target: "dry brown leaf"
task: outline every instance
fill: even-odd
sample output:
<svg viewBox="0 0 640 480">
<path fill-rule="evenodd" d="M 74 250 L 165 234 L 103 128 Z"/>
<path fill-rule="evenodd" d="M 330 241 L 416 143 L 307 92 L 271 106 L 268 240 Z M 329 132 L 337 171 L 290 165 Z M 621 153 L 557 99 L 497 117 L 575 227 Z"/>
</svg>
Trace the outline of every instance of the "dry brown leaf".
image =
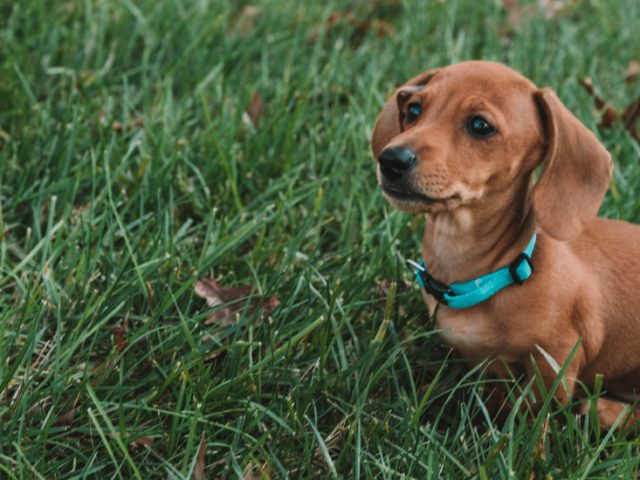
<svg viewBox="0 0 640 480">
<path fill-rule="evenodd" d="M 538 6 L 543 12 L 546 18 L 551 18 L 556 15 L 558 11 L 559 11 L 564 7 L 563 2 L 556 0 L 538 0 Z"/>
<path fill-rule="evenodd" d="M 411 287 L 412 283 L 404 279 L 402 279 L 397 282 L 395 280 L 387 279 L 376 281 L 376 285 L 379 295 L 386 299 L 389 293 L 390 289 L 392 283 L 397 283 L 397 294 L 407 290 Z"/>
<path fill-rule="evenodd" d="M 4 130 L 0 128 L 0 150 L 4 147 L 5 143 L 8 143 L 11 138 L 9 134 Z"/>
<path fill-rule="evenodd" d="M 578 81 L 585 89 L 589 95 L 593 98 L 595 106 L 598 110 L 602 109 L 605 105 L 604 100 L 596 94 L 594 90 L 592 81 L 590 77 L 586 77 Z"/>
<path fill-rule="evenodd" d="M 537 4 L 529 3 L 523 6 L 519 0 L 502 0 L 502 6 L 506 12 L 508 20 L 507 25 L 501 25 L 499 32 L 502 37 L 511 37 L 517 27 L 521 24 L 526 22 L 534 17 L 540 11 L 548 21 L 549 20 L 574 7 L 581 1 L 579 0 L 538 0 Z"/>
<path fill-rule="evenodd" d="M 617 111 L 595 93 L 591 79 L 588 77 L 580 80 L 580 83 L 594 100 L 594 104 L 598 110 L 602 111 L 600 125 L 603 128 L 610 128 L 617 123 L 621 123 L 622 125 L 636 141 L 640 141 L 640 133 L 638 130 L 637 124 L 640 117 L 640 98 L 633 101 L 628 105 L 621 115 L 618 115 Z"/>
<path fill-rule="evenodd" d="M 499 25 L 498 32 L 500 37 L 506 40 L 510 39 L 514 34 L 515 31 L 521 23 L 523 23 L 532 17 L 535 13 L 535 5 L 531 4 L 523 6 L 519 4 L 518 0 L 502 0 L 502 6 L 507 14 L 507 20 L 503 22 Z"/>
<path fill-rule="evenodd" d="M 205 277 L 196 282 L 195 289 L 195 293 L 206 300 L 209 307 L 223 307 L 212 314 L 204 323 L 209 324 L 228 325 L 237 321 L 237 316 L 246 309 L 249 314 L 253 314 L 256 310 L 261 309 L 264 315 L 268 315 L 279 305 L 280 301 L 278 297 L 274 296 L 269 296 L 265 297 L 261 296 L 251 295 L 253 288 L 249 286 L 235 287 L 222 287 L 215 279 Z"/>
<path fill-rule="evenodd" d="M 536 8 L 535 5 L 531 4 L 524 6 L 520 5 L 519 0 L 502 0 L 502 5 L 507 13 L 509 22 L 513 26 L 517 26 L 527 20 L 531 18 L 535 13 Z"/>
<path fill-rule="evenodd" d="M 271 470 L 266 462 L 261 466 L 253 462 L 248 462 L 244 469 L 244 480 L 270 480 L 272 475 L 271 474 Z"/>
<path fill-rule="evenodd" d="M 196 464 L 194 468 L 193 477 L 194 480 L 206 480 L 205 467 L 205 461 L 206 447 L 205 432 L 203 431 L 201 435 L 201 440 L 197 454 Z"/>
<path fill-rule="evenodd" d="M 364 33 L 370 30 L 372 25 L 372 22 L 366 21 L 361 21 L 352 16 L 348 16 L 350 17 L 347 17 L 347 22 L 355 28 L 355 30 L 359 32 Z"/>
<path fill-rule="evenodd" d="M 538 438 L 534 447 L 533 454 L 534 459 L 539 460 L 546 461 L 546 451 L 545 446 L 550 429 L 550 420 L 548 416 L 543 422 Z"/>
<path fill-rule="evenodd" d="M 345 15 L 339 12 L 332 12 L 327 19 L 326 23 L 324 27 L 327 31 L 334 28 L 339 19 Z M 315 43 L 321 31 L 317 30 L 309 34 L 308 41 L 311 43 Z"/>
<path fill-rule="evenodd" d="M 572 7 L 576 6 L 580 0 L 538 0 L 538 7 L 543 13 L 546 19 L 550 19 L 555 17 L 559 14 Z"/>
<path fill-rule="evenodd" d="M 77 408 L 72 408 L 67 412 L 56 419 L 52 426 L 62 426 L 64 427 L 72 425 L 76 414 L 78 410 Z"/>
<path fill-rule="evenodd" d="M 602 114 L 600 125 L 603 128 L 611 128 L 617 120 L 617 112 L 612 107 L 608 107 Z"/>
<path fill-rule="evenodd" d="M 153 308 L 154 304 L 154 294 L 152 286 L 150 282 L 149 281 L 145 281 L 148 293 L 150 307 Z"/>
<path fill-rule="evenodd" d="M 92 384 L 96 383 L 106 375 L 116 363 L 117 357 L 120 354 L 128 347 L 128 340 L 126 339 L 126 335 L 128 328 L 129 313 L 127 313 L 119 326 L 114 326 L 110 328 L 114 337 L 114 343 L 115 349 L 118 355 L 114 358 L 107 357 L 104 361 L 96 364 L 91 367 L 91 373 L 96 376 Z"/>
<path fill-rule="evenodd" d="M 632 83 L 639 75 L 640 77 L 640 62 L 636 60 L 632 60 L 629 64 L 627 70 L 625 78 L 626 83 Z"/>
<path fill-rule="evenodd" d="M 139 117 L 126 121 L 126 125 L 119 121 L 113 121 L 111 125 L 112 130 L 118 133 L 120 133 L 125 131 L 129 132 L 134 130 L 140 128 L 144 127 L 144 120 Z M 108 121 L 103 110 L 98 113 L 98 120 L 101 125 L 106 125 Z"/>
<path fill-rule="evenodd" d="M 119 326 L 113 327 L 114 341 L 118 353 L 122 353 L 126 349 L 128 342 L 126 339 L 126 335 L 128 327 L 129 314 L 127 313 Z"/>
<path fill-rule="evenodd" d="M 255 28 L 256 23 L 258 19 L 262 13 L 262 9 L 254 5 L 248 5 L 243 8 L 238 17 L 236 24 L 236 29 L 242 37 L 246 38 L 252 33 Z"/>
<path fill-rule="evenodd" d="M 370 21 L 364 21 L 358 19 L 352 15 L 347 15 L 345 18 L 347 22 L 354 27 L 357 32 L 362 33 L 372 31 L 380 38 L 395 33 L 394 27 L 389 23 L 378 19 L 374 19 Z"/>
<path fill-rule="evenodd" d="M 247 111 L 248 116 L 254 128 L 258 128 L 260 120 L 262 116 L 263 108 L 263 102 L 262 97 L 256 89 L 253 94 L 250 104 Z"/>
<path fill-rule="evenodd" d="M 381 38 L 387 36 L 393 36 L 395 33 L 395 29 L 393 25 L 389 22 L 377 19 L 374 19 L 371 23 L 371 27 L 378 37 Z"/>
<path fill-rule="evenodd" d="M 622 114 L 622 118 L 625 128 L 631 135 L 636 141 L 640 142 L 640 134 L 637 127 L 638 120 L 640 117 L 640 97 L 634 101 L 630 103 Z"/>
<path fill-rule="evenodd" d="M 151 448 L 156 438 L 152 437 L 139 437 L 134 440 L 131 441 L 129 445 L 132 447 L 137 448 L 143 447 L 147 448 Z"/>
<path fill-rule="evenodd" d="M 234 287 L 222 287 L 216 280 L 207 277 L 203 277 L 196 283 L 195 290 L 196 294 L 206 299 L 207 303 L 210 307 L 218 306 L 248 296 L 251 292 L 252 288 L 250 286 Z"/>
<path fill-rule="evenodd" d="M 603 128 L 610 128 L 618 121 L 618 115 L 616 110 L 612 107 L 595 92 L 591 78 L 587 77 L 579 80 L 579 82 L 591 97 L 593 98 L 595 107 L 598 111 L 602 111 L 600 125 Z"/>
<path fill-rule="evenodd" d="M 335 11 L 330 14 L 323 28 L 328 31 L 340 25 L 348 24 L 352 26 L 356 33 L 365 33 L 372 30 L 379 38 L 395 34 L 395 29 L 391 23 L 375 18 L 371 20 L 363 20 L 358 18 L 348 11 Z M 320 32 L 315 30 L 308 38 L 308 42 L 315 43 Z M 375 4 L 373 6 L 375 11 Z"/>
<path fill-rule="evenodd" d="M 153 447 L 155 441 L 154 437 L 145 436 L 141 437 L 133 438 L 133 436 L 127 433 L 123 434 L 119 432 L 114 433 L 110 432 L 105 432 L 105 435 L 109 438 L 120 438 L 123 442 L 128 443 L 129 447 L 136 449 L 147 448 L 151 449 L 157 453 Z"/>
<path fill-rule="evenodd" d="M 349 431 L 349 425 L 346 418 L 344 418 L 338 423 L 334 427 L 324 440 L 327 452 L 332 460 L 336 456 L 338 455 L 343 445 L 344 440 Z M 326 460 L 324 454 L 319 446 L 315 448 L 313 456 L 313 462 L 321 468 L 326 468 Z"/>
</svg>

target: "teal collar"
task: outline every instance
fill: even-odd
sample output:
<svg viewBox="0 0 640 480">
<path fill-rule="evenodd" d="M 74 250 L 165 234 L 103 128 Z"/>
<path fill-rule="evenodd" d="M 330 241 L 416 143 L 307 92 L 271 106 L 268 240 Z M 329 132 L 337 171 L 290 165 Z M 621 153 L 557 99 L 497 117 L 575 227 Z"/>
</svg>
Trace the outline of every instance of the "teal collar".
<svg viewBox="0 0 640 480">
<path fill-rule="evenodd" d="M 454 309 L 460 309 L 472 307 L 486 300 L 508 286 L 515 284 L 521 284 L 533 274 L 533 267 L 531 263 L 531 258 L 536 242 L 536 234 L 534 233 L 526 248 L 518 257 L 507 266 L 488 274 L 466 282 L 447 284 L 438 280 L 429 274 L 423 259 L 418 263 L 410 260 L 406 262 L 414 269 L 418 281 L 421 287 L 438 301 Z"/>
</svg>

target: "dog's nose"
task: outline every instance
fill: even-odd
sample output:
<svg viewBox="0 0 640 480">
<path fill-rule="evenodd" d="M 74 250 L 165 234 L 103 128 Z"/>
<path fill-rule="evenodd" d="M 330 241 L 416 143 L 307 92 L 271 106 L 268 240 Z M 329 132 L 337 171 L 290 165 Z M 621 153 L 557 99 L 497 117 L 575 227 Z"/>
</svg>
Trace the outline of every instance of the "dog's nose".
<svg viewBox="0 0 640 480">
<path fill-rule="evenodd" d="M 382 175 L 390 180 L 398 180 L 415 164 L 416 158 L 415 154 L 410 149 L 402 147 L 392 147 L 384 150 L 378 158 Z"/>
</svg>

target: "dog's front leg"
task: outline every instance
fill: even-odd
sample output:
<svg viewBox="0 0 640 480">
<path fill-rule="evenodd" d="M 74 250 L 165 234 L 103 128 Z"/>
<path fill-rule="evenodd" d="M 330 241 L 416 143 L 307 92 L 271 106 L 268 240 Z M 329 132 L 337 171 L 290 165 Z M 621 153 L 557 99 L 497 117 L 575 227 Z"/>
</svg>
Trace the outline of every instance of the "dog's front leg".
<svg viewBox="0 0 640 480">
<path fill-rule="evenodd" d="M 526 376 L 528 380 L 534 379 L 532 390 L 534 400 L 530 406 L 535 413 L 544 405 L 545 396 L 552 392 L 559 405 L 567 405 L 574 395 L 577 379 L 582 366 L 583 350 L 579 347 L 568 365 L 564 366 L 570 357 L 571 349 L 565 349 L 555 352 L 540 348 L 530 356 L 529 360 L 526 364 Z M 563 376 L 560 380 L 559 384 L 555 385 L 559 374 L 564 367 Z M 535 378 L 537 373 L 539 377 Z"/>
<path fill-rule="evenodd" d="M 640 427 L 640 411 L 632 405 L 626 402 L 607 398 L 598 398 L 596 404 L 596 410 L 601 428 L 609 429 L 615 426 L 617 430 Z M 543 353 L 539 352 L 532 356 L 527 369 L 527 379 L 535 378 L 536 370 L 539 374 L 541 382 L 534 381 L 532 389 L 535 400 L 529 406 L 533 412 L 537 413 L 544 403 L 545 395 L 551 393 L 558 376 L 558 368 L 562 368 L 563 363 L 552 364 Z M 567 405 L 576 394 L 576 384 L 581 368 L 583 356 L 583 350 L 579 348 L 572 359 L 570 364 L 566 366 L 562 379 L 553 392 L 555 400 L 561 405 Z M 589 410 L 590 402 L 586 401 L 580 406 L 580 413 L 584 416 Z M 569 354 L 562 356 L 554 356 L 553 359 L 569 359 Z"/>
<path fill-rule="evenodd" d="M 630 404 L 620 401 L 603 398 L 597 398 L 596 409 L 601 428 L 609 429 L 615 426 L 617 430 L 633 427 L 637 428 L 640 423 L 640 411 Z M 580 413 L 584 415 L 588 413 L 590 404 L 587 400 L 581 407 Z"/>
</svg>

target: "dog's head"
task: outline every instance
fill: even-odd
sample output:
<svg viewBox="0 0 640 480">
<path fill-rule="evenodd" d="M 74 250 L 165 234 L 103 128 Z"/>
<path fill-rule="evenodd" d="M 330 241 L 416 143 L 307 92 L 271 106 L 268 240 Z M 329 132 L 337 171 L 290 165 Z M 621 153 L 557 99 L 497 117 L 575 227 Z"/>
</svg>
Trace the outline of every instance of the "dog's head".
<svg viewBox="0 0 640 480">
<path fill-rule="evenodd" d="M 375 124 L 370 145 L 378 164 L 377 177 L 386 198 L 396 208 L 414 213 L 448 211 L 464 206 L 482 208 L 483 202 L 514 197 L 507 194 L 515 189 L 530 189 L 529 180 L 534 169 L 544 160 L 544 167 L 538 183 L 525 193 L 531 197 L 536 219 L 546 233 L 558 239 L 570 239 L 578 233 L 587 219 L 596 215 L 607 188 L 611 172 L 611 157 L 594 135 L 569 112 L 551 90 L 538 88 L 526 78 L 505 66 L 491 62 L 472 61 L 424 72 L 400 87 L 386 103 Z"/>
</svg>

